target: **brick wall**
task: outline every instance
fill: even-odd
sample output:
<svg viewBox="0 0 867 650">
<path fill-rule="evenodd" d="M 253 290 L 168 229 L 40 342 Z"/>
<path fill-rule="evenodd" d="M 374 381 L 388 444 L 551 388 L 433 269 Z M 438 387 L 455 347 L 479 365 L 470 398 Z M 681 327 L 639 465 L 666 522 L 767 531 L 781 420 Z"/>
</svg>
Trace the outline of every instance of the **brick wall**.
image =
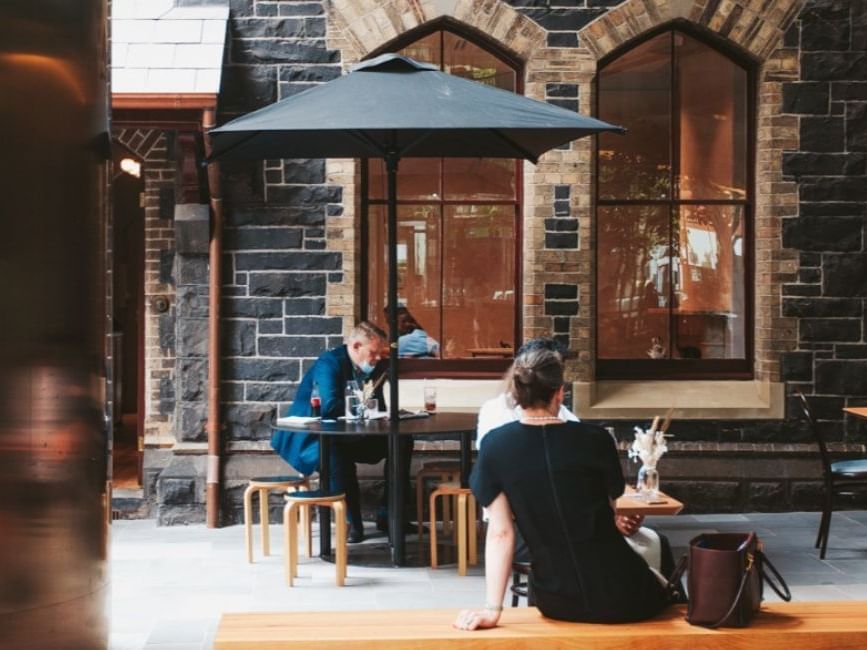
<svg viewBox="0 0 867 650">
<path fill-rule="evenodd" d="M 145 312 L 145 442 L 153 445 L 173 438 L 175 344 L 175 320 L 174 235 L 171 202 L 167 209 L 160 207 L 161 191 L 165 202 L 165 192 L 173 193 L 175 178 L 175 162 L 168 157 L 166 136 L 161 130 L 125 129 L 115 131 L 114 138 L 143 159 L 143 172 L 145 184 L 145 285 L 144 290 Z M 155 298 L 166 298 L 169 310 L 162 312 L 158 311 L 155 305 Z"/>
</svg>

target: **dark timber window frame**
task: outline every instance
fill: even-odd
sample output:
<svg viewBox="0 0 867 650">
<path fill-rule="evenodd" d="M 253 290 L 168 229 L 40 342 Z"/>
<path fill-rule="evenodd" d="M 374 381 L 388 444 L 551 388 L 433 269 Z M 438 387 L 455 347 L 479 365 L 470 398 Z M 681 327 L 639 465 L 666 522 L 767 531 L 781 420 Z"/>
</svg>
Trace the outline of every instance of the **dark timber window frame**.
<svg viewBox="0 0 867 650">
<path fill-rule="evenodd" d="M 594 218 L 594 241 L 598 241 L 599 207 L 616 206 L 669 206 L 670 234 L 675 211 L 682 206 L 695 205 L 730 205 L 742 207 L 744 216 L 743 250 L 744 264 L 744 277 L 745 359 L 599 359 L 598 336 L 596 336 L 594 353 L 596 362 L 595 375 L 597 379 L 752 379 L 754 374 L 754 250 L 755 170 L 756 140 L 756 64 L 751 58 L 710 34 L 693 28 L 688 22 L 675 21 L 647 33 L 610 53 L 599 61 L 594 87 L 595 95 L 595 112 L 598 117 L 600 95 L 599 74 L 609 65 L 641 44 L 667 32 L 671 34 L 673 54 L 673 40 L 678 33 L 683 34 L 718 52 L 743 69 L 746 74 L 746 138 L 746 198 L 742 200 L 666 199 L 653 200 L 599 199 L 599 152 L 598 137 L 595 141 Z M 671 115 L 670 155 L 671 165 L 669 180 L 673 196 L 680 167 L 680 152 L 679 113 L 676 106 L 679 83 L 674 55 L 671 59 Z M 594 280 L 598 285 L 599 252 L 597 246 L 594 251 Z M 598 291 L 596 299 L 594 326 L 598 328 Z M 674 329 L 676 316 L 669 315 L 669 333 Z"/>
<path fill-rule="evenodd" d="M 442 18 L 408 32 L 369 54 L 366 58 L 371 58 L 387 52 L 396 52 L 433 33 L 440 32 L 440 53 L 445 52 L 444 31 L 461 38 L 484 50 L 511 68 L 515 74 L 515 93 L 523 94 L 524 63 L 506 51 L 488 36 L 450 18 Z M 476 379 L 499 378 L 511 366 L 512 359 L 493 358 L 426 359 L 400 358 L 400 376 L 407 378 L 433 378 Z M 415 205 L 438 205 L 444 208 L 455 205 L 500 205 L 513 206 L 515 210 L 515 255 L 514 346 L 520 346 L 522 339 L 522 291 L 523 161 L 515 159 L 515 198 L 511 200 L 492 200 L 398 199 L 398 206 Z M 358 283 L 361 288 L 361 318 L 373 317 L 368 312 L 370 286 L 367 273 L 371 260 L 368 237 L 369 209 L 370 205 L 386 205 L 386 199 L 371 199 L 369 195 L 369 169 L 367 159 L 362 159 L 360 167 L 360 211 L 361 248 Z M 440 197 L 444 197 L 442 185 L 444 178 L 442 171 L 444 158 L 439 158 L 440 171 Z M 444 271 L 441 263 L 440 284 L 442 289 Z M 442 304 L 439 319 L 442 332 Z M 443 241 L 440 241 L 440 257 L 441 261 Z"/>
</svg>

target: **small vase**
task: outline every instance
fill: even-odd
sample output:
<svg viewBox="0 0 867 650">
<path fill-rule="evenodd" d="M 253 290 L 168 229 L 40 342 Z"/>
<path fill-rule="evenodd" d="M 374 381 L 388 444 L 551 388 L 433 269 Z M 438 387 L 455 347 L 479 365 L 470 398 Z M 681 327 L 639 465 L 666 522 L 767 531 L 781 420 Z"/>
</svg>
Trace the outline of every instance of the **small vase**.
<svg viewBox="0 0 867 650">
<path fill-rule="evenodd" d="M 659 475 L 655 466 L 647 465 L 642 465 L 638 472 L 636 489 L 639 493 L 641 497 L 649 500 L 658 497 L 659 493 Z"/>
</svg>

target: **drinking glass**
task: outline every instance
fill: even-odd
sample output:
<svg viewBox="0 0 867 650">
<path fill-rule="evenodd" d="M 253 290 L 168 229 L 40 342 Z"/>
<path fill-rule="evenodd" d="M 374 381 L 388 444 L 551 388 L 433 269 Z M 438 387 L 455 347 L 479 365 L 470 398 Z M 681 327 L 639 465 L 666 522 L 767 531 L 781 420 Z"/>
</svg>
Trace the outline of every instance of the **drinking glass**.
<svg viewBox="0 0 867 650">
<path fill-rule="evenodd" d="M 432 413 L 436 412 L 436 388 L 431 386 L 425 386 L 423 390 L 424 400 L 424 407 L 425 411 Z"/>
<path fill-rule="evenodd" d="M 362 407 L 363 407 L 360 390 L 357 387 L 357 382 L 352 381 L 346 383 L 345 396 L 345 417 L 351 419 L 362 417 Z"/>
<path fill-rule="evenodd" d="M 369 398 L 365 403 L 365 411 L 366 417 L 370 417 L 371 414 L 375 414 L 379 412 L 379 400 L 376 398 Z"/>
</svg>

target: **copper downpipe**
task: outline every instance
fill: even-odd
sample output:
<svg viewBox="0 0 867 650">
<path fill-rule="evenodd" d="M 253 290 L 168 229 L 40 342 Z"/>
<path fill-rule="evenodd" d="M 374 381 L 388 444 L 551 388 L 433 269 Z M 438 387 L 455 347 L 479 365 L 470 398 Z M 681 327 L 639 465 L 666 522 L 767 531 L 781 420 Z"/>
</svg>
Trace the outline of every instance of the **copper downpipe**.
<svg viewBox="0 0 867 650">
<path fill-rule="evenodd" d="M 212 161 L 207 165 L 207 172 L 211 211 L 211 230 L 209 252 L 209 299 L 208 322 L 209 331 L 208 348 L 208 409 L 207 432 L 208 447 L 206 485 L 206 524 L 210 529 L 219 526 L 219 511 L 221 462 L 220 383 L 220 333 L 221 269 L 223 214 L 219 163 Z M 212 150 L 211 142 L 208 131 L 216 126 L 216 108 L 208 108 L 203 111 L 203 135 L 206 156 L 210 157 Z"/>
</svg>

